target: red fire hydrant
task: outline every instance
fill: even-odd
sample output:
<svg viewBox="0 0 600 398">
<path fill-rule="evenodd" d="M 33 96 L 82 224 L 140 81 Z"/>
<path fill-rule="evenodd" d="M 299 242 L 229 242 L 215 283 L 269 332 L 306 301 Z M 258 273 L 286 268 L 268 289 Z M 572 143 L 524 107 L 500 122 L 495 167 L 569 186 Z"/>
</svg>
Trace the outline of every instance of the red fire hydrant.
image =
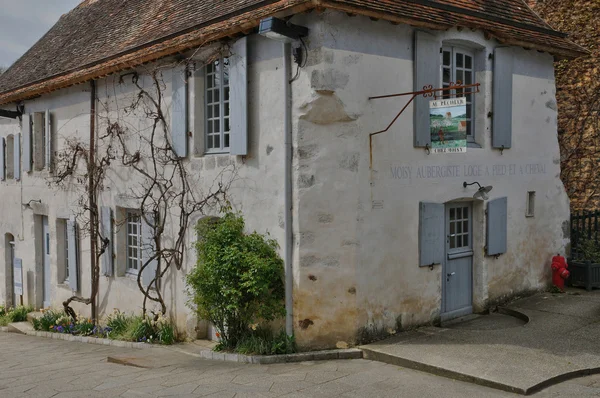
<svg viewBox="0 0 600 398">
<path fill-rule="evenodd" d="M 569 278 L 570 274 L 568 270 L 568 265 L 565 258 L 561 256 L 557 255 L 552 258 L 552 266 L 551 264 L 552 272 L 552 279 L 553 285 L 560 289 L 560 290 L 564 290 L 564 284 L 566 279 Z"/>
</svg>

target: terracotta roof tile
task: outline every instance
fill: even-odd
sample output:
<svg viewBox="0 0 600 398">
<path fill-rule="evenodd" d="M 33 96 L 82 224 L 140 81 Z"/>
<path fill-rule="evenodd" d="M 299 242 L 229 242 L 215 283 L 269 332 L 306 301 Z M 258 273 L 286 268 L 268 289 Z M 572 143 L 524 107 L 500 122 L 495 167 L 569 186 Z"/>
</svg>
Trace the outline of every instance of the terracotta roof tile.
<svg viewBox="0 0 600 398">
<path fill-rule="evenodd" d="M 95 78 L 181 51 L 256 26 L 260 18 L 282 12 L 291 13 L 317 7 L 324 7 L 437 29 L 460 26 L 483 30 L 504 42 L 536 48 L 561 56 L 576 57 L 586 52 L 582 49 L 554 31 L 531 10 L 523 0 L 123 0 L 86 0 L 64 16 L 26 53 L 0 77 L 0 103 L 6 103 Z"/>
</svg>

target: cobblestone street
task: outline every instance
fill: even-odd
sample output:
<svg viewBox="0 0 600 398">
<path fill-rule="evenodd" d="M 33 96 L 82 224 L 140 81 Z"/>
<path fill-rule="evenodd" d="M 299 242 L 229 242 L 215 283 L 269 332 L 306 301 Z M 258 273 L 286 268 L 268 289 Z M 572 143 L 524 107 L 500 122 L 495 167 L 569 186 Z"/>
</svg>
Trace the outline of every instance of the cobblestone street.
<svg viewBox="0 0 600 398">
<path fill-rule="evenodd" d="M 364 360 L 345 360 L 261 366 L 204 360 L 172 349 L 157 349 L 136 350 L 69 342 L 0 332 L 0 398 L 23 397 L 154 397 L 158 396 L 197 397 L 339 397 L 517 397 L 512 394 L 381 363 Z M 564 383 L 535 395 L 541 397 L 579 397 L 600 395 L 600 376 L 595 376 Z M 152 357 L 150 369 L 107 363 L 107 356 Z"/>
</svg>

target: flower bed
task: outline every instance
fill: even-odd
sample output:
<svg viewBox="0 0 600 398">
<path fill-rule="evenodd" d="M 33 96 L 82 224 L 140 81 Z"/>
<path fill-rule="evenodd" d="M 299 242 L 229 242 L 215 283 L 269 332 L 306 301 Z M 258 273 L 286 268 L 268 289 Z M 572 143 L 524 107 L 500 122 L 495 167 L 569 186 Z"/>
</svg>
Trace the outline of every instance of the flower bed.
<svg viewBox="0 0 600 398">
<path fill-rule="evenodd" d="M 106 318 L 105 326 L 94 324 L 92 320 L 78 315 L 76 321 L 62 311 L 57 311 L 51 310 L 42 310 L 42 316 L 33 320 L 34 330 L 63 334 L 70 334 L 78 336 L 95 337 L 135 342 L 170 345 L 176 341 L 175 331 L 168 318 L 161 315 L 155 317 L 131 315 L 116 310 Z"/>
<path fill-rule="evenodd" d="M 27 314 L 33 311 L 33 308 L 28 306 L 19 306 L 12 308 L 7 308 L 3 305 L 0 305 L 0 326 L 6 326 L 10 323 L 17 322 L 22 322 L 27 320 Z"/>
</svg>

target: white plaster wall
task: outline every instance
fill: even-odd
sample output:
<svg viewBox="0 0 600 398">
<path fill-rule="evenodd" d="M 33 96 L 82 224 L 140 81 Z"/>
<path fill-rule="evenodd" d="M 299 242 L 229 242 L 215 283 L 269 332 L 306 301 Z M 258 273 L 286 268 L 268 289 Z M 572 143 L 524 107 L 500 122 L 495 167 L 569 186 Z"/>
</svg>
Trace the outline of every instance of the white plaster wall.
<svg viewBox="0 0 600 398">
<path fill-rule="evenodd" d="M 273 238 L 283 241 L 283 104 L 279 95 L 283 82 L 281 44 L 254 35 L 250 39 L 249 61 L 249 155 L 244 157 L 225 155 L 205 155 L 194 151 L 195 138 L 204 134 L 203 121 L 200 117 L 204 106 L 202 94 L 203 81 L 200 73 L 190 78 L 190 148 L 186 166 L 190 173 L 190 180 L 199 195 L 219 181 L 233 181 L 227 196 L 234 210 L 243 211 L 248 229 L 270 234 Z M 71 295 L 70 289 L 58 280 L 56 246 L 56 217 L 67 218 L 77 212 L 77 200 L 81 193 L 59 191 L 47 186 L 48 172 L 33 172 L 23 176 L 22 182 L 8 181 L 0 183 L 0 230 L 2 234 L 0 256 L 4 256 L 4 233 L 11 232 L 17 237 L 16 256 L 23 259 L 24 271 L 36 285 L 25 280 L 25 303 L 41 308 L 41 260 L 35 257 L 41 251 L 36 248 L 34 215 L 48 215 L 51 237 L 51 301 L 53 307 L 61 307 L 61 302 Z M 84 142 L 89 141 L 90 111 L 90 86 L 86 84 L 59 91 L 25 103 L 27 113 L 51 109 L 54 124 L 55 148 L 64 148 L 64 139 L 77 137 Z M 118 74 L 97 81 L 97 135 L 102 135 L 109 122 L 117 121 L 131 132 L 133 139 L 138 139 L 138 132 L 148 126 L 148 120 L 138 112 L 128 111 L 138 92 L 128 75 L 120 83 Z M 204 215 L 217 214 L 218 209 L 206 209 L 208 214 L 197 214 L 192 221 L 188 238 L 185 264 L 182 270 L 169 272 L 162 281 L 163 293 L 170 313 L 176 321 L 180 331 L 192 331 L 196 323 L 195 317 L 187 306 L 184 277 L 195 263 L 193 225 Z M 141 311 L 143 297 L 138 289 L 135 278 L 128 276 L 114 276 L 109 278 L 101 276 L 98 301 L 101 313 L 110 313 L 114 307 L 129 312 Z M 100 199 L 101 205 L 116 207 L 136 207 L 140 205 L 132 197 L 132 189 L 139 188 L 142 181 L 135 173 L 114 163 L 107 176 L 104 193 Z M 164 110 L 168 120 L 171 97 L 171 73 L 168 65 L 175 65 L 173 59 L 139 68 L 140 84 L 149 89 L 153 88 L 148 75 L 149 71 L 160 69 L 164 98 Z M 85 297 L 90 295 L 89 258 L 89 241 L 81 232 L 80 293 Z M 18 121 L 1 121 L 0 137 L 20 132 Z M 32 199 L 42 199 L 42 205 L 35 205 L 30 209 L 19 205 Z M 88 316 L 90 308 L 73 302 L 74 309 Z M 176 209 L 171 209 L 169 222 L 178 224 Z M 165 234 L 165 240 L 173 239 L 176 229 L 171 223 L 169 233 Z M 6 301 L 6 288 L 0 286 L 0 301 Z M 124 245 L 117 233 L 115 253 Z M 0 278 L 6 279 L 6 265 L 3 260 Z M 199 71 L 204 67 L 199 59 L 195 66 Z"/>
<path fill-rule="evenodd" d="M 559 177 L 559 156 L 552 56 L 536 52 L 518 49 L 514 75 L 513 148 L 502 153 L 491 149 L 491 120 L 486 116 L 491 109 L 492 60 L 487 57 L 499 43 L 484 39 L 482 32 L 449 31 L 436 33 L 442 40 L 471 46 L 485 53 L 479 58 L 481 93 L 476 96 L 476 138 L 480 148 L 469 148 L 467 154 L 427 155 L 426 150 L 413 148 L 413 107 L 409 107 L 388 132 L 375 137 L 373 143 L 373 171 L 369 166 L 369 133 L 385 129 L 410 97 L 369 101 L 369 96 L 413 91 L 413 28 L 326 11 L 318 17 L 296 18 L 311 29 L 307 42 L 310 48 L 309 62 L 294 85 L 295 125 L 297 150 L 295 187 L 297 205 L 295 217 L 300 246 L 296 256 L 295 318 L 298 325 L 297 338 L 300 344 L 330 346 L 343 342 L 353 342 L 358 337 L 379 337 L 395 330 L 434 321 L 439 317 L 441 305 L 441 268 L 418 268 L 418 235 L 419 201 L 443 203 L 459 199 L 471 200 L 475 189 L 462 187 L 463 181 L 494 185 L 491 198 L 508 196 L 508 253 L 496 259 L 485 256 L 485 204 L 479 201 L 474 203 L 474 307 L 480 311 L 489 302 L 520 291 L 542 288 L 548 282 L 551 255 L 564 252 L 567 239 L 562 227 L 569 217 L 568 200 Z M 527 191 L 537 191 L 536 216 L 525 218 Z M 457 166 L 457 175 L 443 178 L 430 174 L 433 166 Z M 406 174 L 396 178 L 391 168 L 401 168 Z"/>
<path fill-rule="evenodd" d="M 509 252 L 497 259 L 484 256 L 485 207 L 483 202 L 474 202 L 474 306 L 481 310 L 487 303 L 519 291 L 540 288 L 548 281 L 550 255 L 563 251 L 567 242 L 562 225 L 568 218 L 568 200 L 560 181 L 552 58 L 546 54 L 521 50 L 514 78 L 513 148 L 502 153 L 491 149 L 491 122 L 486 115 L 491 109 L 491 61 L 486 57 L 498 43 L 486 40 L 481 32 L 438 32 L 444 40 L 467 43 L 485 52 L 477 79 L 483 85 L 476 101 L 476 138 L 481 148 L 470 148 L 466 154 L 429 155 L 422 149 L 413 148 L 411 105 L 389 132 L 374 138 L 372 171 L 369 166 L 369 134 L 386 127 L 408 98 L 369 101 L 368 96 L 413 91 L 413 28 L 339 13 L 302 14 L 293 20 L 310 28 L 308 61 L 293 84 L 294 176 L 294 326 L 300 346 L 317 348 L 355 342 L 358 337 L 374 337 L 405 327 L 431 322 L 439 317 L 441 301 L 441 269 L 418 268 L 418 210 L 420 201 L 444 202 L 473 196 L 474 189 L 463 189 L 462 182 L 475 180 L 494 187 L 491 197 L 509 197 Z M 245 157 L 195 154 L 196 138 L 203 135 L 202 104 L 190 107 L 190 154 L 187 161 L 197 189 L 206 189 L 223 170 L 235 167 L 237 177 L 229 193 L 234 208 L 244 213 L 249 230 L 268 232 L 283 245 L 283 77 L 280 44 L 254 35 L 250 40 L 249 63 L 249 155 Z M 53 248 L 56 241 L 56 218 L 71 216 L 77 195 L 48 188 L 43 173 L 32 173 L 19 182 L 0 182 L 0 232 L 15 234 L 17 256 L 24 258 L 26 301 L 37 306 L 42 302 L 34 283 L 41 285 L 40 261 L 36 257 L 34 214 L 49 215 Z M 52 109 L 59 149 L 66 137 L 77 136 L 84 141 L 89 135 L 90 85 L 80 85 L 26 102 L 27 111 Z M 186 305 L 183 277 L 196 260 L 192 245 L 194 234 L 190 232 L 187 261 L 181 271 L 167 274 L 163 284 L 170 311 L 181 330 L 193 328 L 195 319 Z M 140 311 L 142 298 L 132 278 L 120 277 L 101 278 L 100 309 L 110 312 L 115 307 L 128 311 Z M 130 102 L 135 93 L 128 78 L 120 85 L 116 76 L 98 80 L 98 130 L 106 126 L 101 104 L 110 103 L 109 114 L 114 116 Z M 127 192 L 139 182 L 129 171 L 115 168 L 110 176 L 101 204 L 114 206 L 133 206 Z M 71 292 L 57 281 L 56 253 L 52 254 L 52 304 L 57 307 Z M 89 294 L 89 246 L 85 238 L 81 243 L 81 295 Z M 457 166 L 457 176 L 444 178 L 428 176 L 432 166 Z M 167 115 L 171 97 L 169 60 L 162 62 Z M 536 217 L 525 218 L 526 193 L 537 191 Z M 0 122 L 0 137 L 19 131 L 18 122 Z M 190 79 L 190 105 L 201 90 L 203 80 Z M 120 116 L 124 125 L 140 128 L 139 116 Z M 30 209 L 20 205 L 32 199 L 42 199 L 42 205 Z M 543 173 L 527 174 L 529 164 L 542 165 Z M 465 166 L 472 166 L 483 175 L 465 176 Z M 510 175 L 501 175 L 495 166 L 506 166 Z M 392 168 L 406 172 L 395 179 Z M 0 259 L 4 254 L 4 239 L 0 239 Z M 88 308 L 75 304 L 77 310 L 87 314 Z M 0 300 L 5 300 L 6 289 L 0 287 Z M 5 267 L 0 267 L 0 278 L 7 276 Z"/>
</svg>

